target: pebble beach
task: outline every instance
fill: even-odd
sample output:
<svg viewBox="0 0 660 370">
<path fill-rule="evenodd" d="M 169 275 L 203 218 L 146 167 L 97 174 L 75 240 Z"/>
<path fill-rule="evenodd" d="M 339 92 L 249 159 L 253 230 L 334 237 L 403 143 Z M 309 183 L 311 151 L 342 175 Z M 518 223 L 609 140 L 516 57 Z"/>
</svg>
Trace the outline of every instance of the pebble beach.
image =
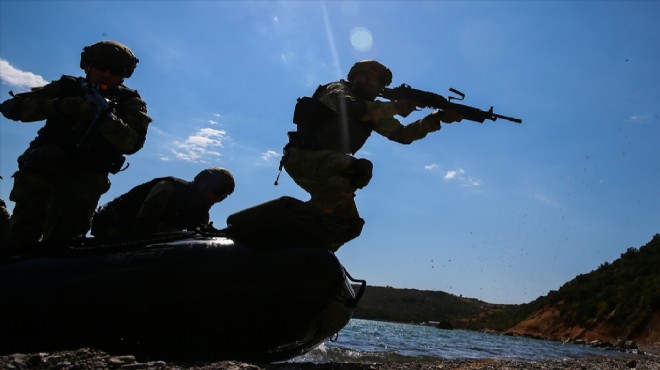
<svg viewBox="0 0 660 370">
<path fill-rule="evenodd" d="M 27 369 L 60 370 L 95 370 L 106 369 L 137 370 L 258 370 L 411 370 L 453 369 L 488 370 L 500 369 L 511 370 L 557 370 L 561 369 L 590 370 L 625 370 L 629 369 L 646 370 L 660 370 L 660 346 L 641 348 L 638 354 L 626 354 L 563 360 L 549 360 L 535 361 L 488 359 L 472 360 L 446 360 L 393 363 L 352 363 L 348 362 L 312 363 L 287 362 L 267 364 L 256 364 L 233 361 L 227 361 L 208 363 L 170 363 L 162 361 L 139 362 L 133 355 L 111 355 L 104 352 L 86 348 L 70 351 L 33 353 L 29 354 L 15 354 L 0 356 L 0 369 L 22 370 Z"/>
</svg>

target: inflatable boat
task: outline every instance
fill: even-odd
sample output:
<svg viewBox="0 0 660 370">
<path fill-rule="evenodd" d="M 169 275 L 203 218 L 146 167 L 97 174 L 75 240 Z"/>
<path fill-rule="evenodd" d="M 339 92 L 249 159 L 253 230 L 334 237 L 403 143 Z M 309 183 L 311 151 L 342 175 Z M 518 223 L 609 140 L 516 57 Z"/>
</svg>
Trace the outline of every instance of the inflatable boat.
<svg viewBox="0 0 660 370">
<path fill-rule="evenodd" d="M 365 281 L 352 279 L 333 253 L 325 248 L 297 243 L 291 247 L 266 248 L 240 242 L 229 237 L 227 233 L 178 232 L 111 239 L 84 238 L 66 246 L 42 248 L 29 253 L 0 258 L 0 354 L 63 350 L 87 347 L 103 350 L 111 354 L 132 354 L 143 360 L 187 361 L 238 360 L 262 363 L 289 359 L 305 353 L 340 331 L 349 321 L 365 287 Z"/>
</svg>

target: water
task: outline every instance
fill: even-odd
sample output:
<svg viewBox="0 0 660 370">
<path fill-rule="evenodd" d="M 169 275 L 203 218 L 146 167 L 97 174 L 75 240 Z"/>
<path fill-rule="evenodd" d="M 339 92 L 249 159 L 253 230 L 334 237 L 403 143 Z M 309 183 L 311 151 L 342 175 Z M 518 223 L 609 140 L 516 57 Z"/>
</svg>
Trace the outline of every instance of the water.
<svg viewBox="0 0 660 370">
<path fill-rule="evenodd" d="M 365 320 L 353 319 L 340 332 L 336 341 L 327 341 L 307 354 L 293 359 L 294 362 L 381 362 L 432 361 L 440 359 L 512 359 L 525 360 L 570 359 L 613 354 L 621 355 L 621 353 L 574 344 L 482 333 L 462 330 L 444 330 L 433 327 Z"/>
</svg>

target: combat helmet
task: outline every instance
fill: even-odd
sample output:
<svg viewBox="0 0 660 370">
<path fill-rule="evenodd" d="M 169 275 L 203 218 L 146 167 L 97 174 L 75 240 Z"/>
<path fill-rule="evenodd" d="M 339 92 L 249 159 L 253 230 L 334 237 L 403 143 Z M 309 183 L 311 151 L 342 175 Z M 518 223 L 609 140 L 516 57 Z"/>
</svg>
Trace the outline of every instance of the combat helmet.
<svg viewBox="0 0 660 370">
<path fill-rule="evenodd" d="M 232 174 L 226 169 L 218 167 L 214 167 L 203 170 L 194 177 L 194 183 L 202 183 L 211 189 L 212 192 L 218 195 L 228 195 L 234 192 L 235 182 Z"/>
<path fill-rule="evenodd" d="M 377 61 L 373 60 L 362 60 L 354 64 L 349 71 L 347 78 L 348 82 L 352 82 L 356 75 L 361 72 L 368 71 L 373 71 L 377 73 L 381 76 L 380 81 L 387 87 L 392 81 L 392 72 L 385 66 Z"/>
<path fill-rule="evenodd" d="M 87 66 L 92 66 L 97 68 L 111 71 L 114 74 L 129 78 L 133 73 L 139 61 L 127 46 L 119 42 L 106 40 L 84 47 L 81 55 L 80 66 L 83 70 Z"/>
</svg>

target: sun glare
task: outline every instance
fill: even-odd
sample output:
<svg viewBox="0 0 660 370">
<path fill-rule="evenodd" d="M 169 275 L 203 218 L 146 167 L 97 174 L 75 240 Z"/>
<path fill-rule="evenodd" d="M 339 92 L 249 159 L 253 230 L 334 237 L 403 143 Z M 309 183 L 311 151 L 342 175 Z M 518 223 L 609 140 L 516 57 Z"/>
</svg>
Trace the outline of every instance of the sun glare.
<svg viewBox="0 0 660 370">
<path fill-rule="evenodd" d="M 353 47 L 358 51 L 364 52 L 370 50 L 373 44 L 373 40 L 371 32 L 367 28 L 363 27 L 357 27 L 350 31 L 350 41 Z"/>
</svg>

